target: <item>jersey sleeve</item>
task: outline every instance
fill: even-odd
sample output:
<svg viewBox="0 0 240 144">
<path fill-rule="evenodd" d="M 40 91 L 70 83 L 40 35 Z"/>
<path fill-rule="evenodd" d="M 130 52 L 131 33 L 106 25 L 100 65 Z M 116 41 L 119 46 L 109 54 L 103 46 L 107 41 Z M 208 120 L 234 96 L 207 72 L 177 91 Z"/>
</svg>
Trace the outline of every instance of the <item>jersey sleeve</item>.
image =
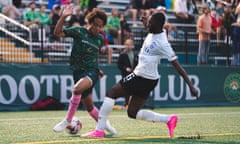
<svg viewBox="0 0 240 144">
<path fill-rule="evenodd" d="M 81 36 L 81 31 L 82 31 L 80 27 L 75 27 L 77 26 L 74 27 L 66 28 L 62 31 L 65 33 L 66 37 L 71 37 L 76 38 L 80 36 Z"/>
<path fill-rule="evenodd" d="M 177 57 L 173 49 L 170 44 L 171 43 L 166 43 L 163 45 L 163 49 L 162 47 L 161 52 L 164 56 L 165 57 L 167 58 L 169 62 L 173 61 L 177 59 Z"/>
</svg>

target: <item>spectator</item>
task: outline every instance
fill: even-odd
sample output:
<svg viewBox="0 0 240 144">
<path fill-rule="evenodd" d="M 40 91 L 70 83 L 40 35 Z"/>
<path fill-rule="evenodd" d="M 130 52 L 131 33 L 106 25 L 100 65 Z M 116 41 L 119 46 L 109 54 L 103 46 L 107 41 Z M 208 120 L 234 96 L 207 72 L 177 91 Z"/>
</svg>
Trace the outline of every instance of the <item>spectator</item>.
<svg viewBox="0 0 240 144">
<path fill-rule="evenodd" d="M 136 24 L 137 18 L 137 13 L 140 8 L 139 9 L 138 4 L 137 6 L 135 0 L 131 0 L 129 4 L 126 9 L 127 9 L 127 11 L 131 13 L 132 19 L 133 23 L 134 22 L 133 26 L 135 27 L 138 25 Z"/>
<path fill-rule="evenodd" d="M 54 35 L 54 33 L 53 33 L 58 20 L 59 20 L 60 16 L 60 9 L 61 9 L 60 5 L 55 4 L 53 7 L 53 9 L 50 14 L 50 19 L 51 17 L 52 21 L 50 25 L 50 41 L 60 41 L 60 38 Z"/>
<path fill-rule="evenodd" d="M 174 9 L 176 16 L 179 21 L 179 22 L 184 23 L 193 23 L 195 18 L 194 17 L 194 16 L 188 13 L 187 2 L 187 0 L 175 0 L 174 3 Z"/>
<path fill-rule="evenodd" d="M 3 6 L 2 11 L 3 14 L 10 18 L 15 20 L 19 20 L 22 15 L 18 9 L 17 9 L 15 5 L 11 4 L 10 4 Z"/>
<path fill-rule="evenodd" d="M 108 19 L 106 27 L 106 31 L 108 38 L 109 43 L 112 44 L 116 44 L 120 42 L 120 36 L 119 38 L 120 28 L 120 22 L 119 13 L 118 9 L 114 8 L 111 10 L 111 14 L 108 18 Z M 117 43 L 116 41 L 117 39 Z"/>
<path fill-rule="evenodd" d="M 216 7 L 216 11 L 219 16 L 220 16 L 220 20 L 222 18 L 224 11 L 224 6 L 222 2 L 223 1 L 217 1 Z"/>
<path fill-rule="evenodd" d="M 24 15 L 24 25 L 31 27 L 37 27 L 40 21 L 40 19 L 38 17 L 38 13 L 39 12 L 35 11 L 36 5 L 34 1 L 33 1 L 29 3 L 29 8 L 30 8 Z"/>
<path fill-rule="evenodd" d="M 49 15 L 49 14 L 46 13 L 46 6 L 45 5 L 41 5 L 40 7 L 40 11 L 38 13 L 38 17 L 40 21 L 39 24 L 45 29 L 47 36 L 50 32 L 50 27 L 49 27 L 51 23 L 51 19 Z"/>
<path fill-rule="evenodd" d="M 235 23 L 232 24 L 233 29 L 232 40 L 232 57 L 233 55 L 232 65 L 236 65 L 239 66 L 240 64 L 240 1 L 239 1 L 237 6 L 235 10 L 235 14 L 237 15 L 237 19 Z"/>
<path fill-rule="evenodd" d="M 75 25 L 79 26 L 83 26 L 86 25 L 85 18 L 85 14 L 81 10 L 80 6 L 75 6 L 75 12 L 71 17 L 69 21 L 69 26 L 77 26 Z"/>
<path fill-rule="evenodd" d="M 228 6 L 225 10 L 224 14 L 223 15 L 222 24 L 224 29 L 223 30 L 224 33 L 226 37 L 224 38 L 230 39 L 230 38 L 232 34 L 232 26 L 231 26 L 235 20 L 234 14 L 233 13 L 231 7 Z"/>
<path fill-rule="evenodd" d="M 118 65 L 118 69 L 120 70 L 122 78 L 123 78 L 129 74 L 132 73 L 134 68 L 136 67 L 138 59 L 137 60 L 137 55 L 134 51 L 133 49 L 134 47 L 134 41 L 131 39 L 127 39 L 124 44 L 124 48 L 125 48 L 123 52 L 120 55 L 117 63 Z M 125 98 L 124 106 L 127 108 L 130 95 L 126 95 Z"/>
<path fill-rule="evenodd" d="M 112 48 L 108 47 L 109 44 L 106 32 L 103 28 L 100 32 L 100 33 L 103 37 L 104 41 L 103 46 L 102 46 L 100 54 L 105 54 L 103 55 L 107 54 L 107 63 L 110 64 L 112 60 Z M 84 26 L 87 27 L 87 26 L 88 25 Z"/>
<path fill-rule="evenodd" d="M 216 35 L 217 42 L 219 42 L 222 30 L 222 22 L 221 22 L 219 14 L 217 13 L 215 9 L 212 9 L 211 12 L 210 16 L 212 21 L 212 27 L 213 31 L 217 34 Z"/>
<path fill-rule="evenodd" d="M 40 24 L 39 13 L 35 11 L 36 5 L 34 1 L 30 2 L 29 5 L 30 10 L 28 10 L 24 15 L 24 25 L 28 26 L 31 30 L 33 34 L 34 37 L 32 38 L 37 39 L 38 34 L 39 24 Z"/>
<path fill-rule="evenodd" d="M 131 30 L 128 23 L 127 22 L 124 14 L 122 12 L 120 15 L 120 26 L 121 30 L 119 32 L 119 41 L 120 43 L 118 44 L 123 44 L 126 39 L 133 39 L 134 37 L 134 35 Z"/>
<path fill-rule="evenodd" d="M 137 16 L 142 17 L 144 16 L 149 17 L 152 11 L 156 8 L 157 2 L 156 0 L 131 0 L 130 5 L 129 3 L 128 9 L 132 15 L 132 19 L 134 23 L 135 22 L 137 21 Z M 135 27 L 138 25 L 135 23 L 132 25 Z"/>
<path fill-rule="evenodd" d="M 81 8 L 86 9 L 87 9 L 88 12 L 92 11 L 92 9 L 97 7 L 98 3 L 97 0 L 79 0 L 79 4 Z"/>
<path fill-rule="evenodd" d="M 154 11 L 156 7 L 157 1 L 155 0 L 142 0 L 141 5 L 142 3 L 142 7 L 140 13 L 141 14 L 140 17 L 145 16 L 145 17 L 149 17 L 151 15 L 152 11 Z"/>
<path fill-rule="evenodd" d="M 207 64 L 208 59 L 208 55 L 210 46 L 210 37 L 212 32 L 213 32 L 211 27 L 212 25 L 211 19 L 210 14 L 209 16 L 210 11 L 208 6 L 205 6 L 201 9 L 203 10 L 203 14 L 199 16 L 197 23 L 197 28 L 199 35 L 198 40 L 199 38 L 199 46 L 198 50 L 197 63 L 200 64 Z"/>
</svg>

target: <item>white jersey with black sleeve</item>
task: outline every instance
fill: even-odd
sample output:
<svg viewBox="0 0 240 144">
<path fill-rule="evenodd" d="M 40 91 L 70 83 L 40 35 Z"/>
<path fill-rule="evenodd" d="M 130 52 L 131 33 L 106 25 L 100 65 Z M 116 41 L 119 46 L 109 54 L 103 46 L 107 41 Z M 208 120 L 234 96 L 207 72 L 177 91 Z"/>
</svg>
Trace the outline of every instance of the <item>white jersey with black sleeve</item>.
<svg viewBox="0 0 240 144">
<path fill-rule="evenodd" d="M 138 64 L 134 70 L 134 73 L 138 76 L 140 76 L 147 79 L 155 80 L 159 78 L 158 68 L 158 64 L 159 64 L 161 58 L 167 58 L 169 62 L 170 61 L 177 59 L 177 57 L 170 44 L 168 41 L 165 31 L 161 32 L 163 33 L 155 34 L 149 33 L 146 38 L 140 51 L 139 56 Z"/>
</svg>

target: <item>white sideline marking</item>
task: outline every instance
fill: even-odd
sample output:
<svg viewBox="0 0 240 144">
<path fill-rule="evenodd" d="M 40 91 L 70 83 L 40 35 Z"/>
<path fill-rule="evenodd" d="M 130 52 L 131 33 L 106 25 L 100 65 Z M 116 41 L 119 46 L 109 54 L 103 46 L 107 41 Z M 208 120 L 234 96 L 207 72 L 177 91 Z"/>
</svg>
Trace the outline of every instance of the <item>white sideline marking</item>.
<svg viewBox="0 0 240 144">
<path fill-rule="evenodd" d="M 30 120 L 28 121 L 35 120 L 58 120 L 64 118 L 62 117 L 50 117 L 46 118 L 14 118 L 8 119 L 2 118 L 1 117 L 0 122 L 3 121 L 16 121 L 23 120 L 27 121 Z M 185 116 L 200 115 L 198 116 L 205 115 L 222 115 L 222 113 L 221 112 L 217 112 L 215 113 L 179 113 L 176 115 L 181 116 Z M 120 118 L 127 117 L 127 114 L 123 115 L 111 115 L 110 117 Z M 227 114 L 233 114 L 237 115 L 239 114 L 240 116 L 240 112 L 227 112 Z M 89 118 L 89 116 L 87 115 L 81 115 L 80 117 L 84 119 L 85 118 Z"/>
</svg>

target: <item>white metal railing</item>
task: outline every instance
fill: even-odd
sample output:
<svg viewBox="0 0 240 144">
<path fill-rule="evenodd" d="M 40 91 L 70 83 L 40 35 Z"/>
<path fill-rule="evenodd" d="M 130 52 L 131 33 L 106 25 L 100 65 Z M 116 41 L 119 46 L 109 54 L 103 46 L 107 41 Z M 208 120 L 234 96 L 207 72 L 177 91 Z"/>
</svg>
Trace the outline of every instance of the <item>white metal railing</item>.
<svg viewBox="0 0 240 144">
<path fill-rule="evenodd" d="M 0 19 L 4 20 L 5 22 L 8 21 L 6 22 L 13 24 L 11 25 L 17 26 L 22 29 L 27 31 L 29 34 L 29 41 L 19 36 L 13 32 L 10 31 L 3 26 L 5 25 L 0 25 L 0 31 L 4 32 L 7 35 L 13 38 L 14 39 L 18 40 L 23 43 L 29 46 L 29 51 L 31 55 L 30 58 L 30 63 L 32 63 L 32 58 L 33 60 L 32 53 L 33 53 L 32 50 L 32 34 L 30 29 L 24 25 L 20 23 L 19 22 L 9 18 L 6 16 L 0 13 Z"/>
</svg>

